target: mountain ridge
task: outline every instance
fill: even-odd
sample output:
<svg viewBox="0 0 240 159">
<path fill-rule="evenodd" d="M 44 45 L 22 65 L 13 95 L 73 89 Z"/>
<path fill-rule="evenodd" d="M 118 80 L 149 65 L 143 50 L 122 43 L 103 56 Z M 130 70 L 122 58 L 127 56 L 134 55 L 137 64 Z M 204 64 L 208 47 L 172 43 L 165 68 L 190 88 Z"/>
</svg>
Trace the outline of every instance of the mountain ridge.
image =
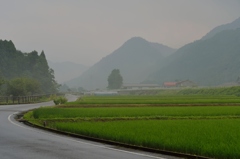
<svg viewBox="0 0 240 159">
<path fill-rule="evenodd" d="M 66 83 L 70 86 L 79 86 L 83 87 L 87 89 L 93 89 L 100 88 L 102 89 L 107 87 L 107 80 L 108 76 L 113 69 L 119 69 L 121 74 L 123 77 L 123 82 L 132 83 L 139 83 L 147 77 L 150 71 L 154 68 L 156 61 L 164 57 L 160 51 L 154 47 L 153 47 L 151 43 L 144 39 L 140 37 L 133 37 L 127 41 L 117 49 L 110 54 L 104 57 L 98 62 L 91 67 L 80 76 Z M 170 54 L 176 50 L 169 48 L 171 47 L 166 47 L 164 52 L 165 56 L 169 53 Z"/>
<path fill-rule="evenodd" d="M 216 34 L 220 32 L 225 30 L 229 30 L 234 29 L 232 30 L 239 28 L 240 28 L 240 17 L 238 18 L 232 22 L 218 26 L 214 28 L 204 36 L 203 35 L 202 40 L 205 40 L 212 37 Z"/>
<path fill-rule="evenodd" d="M 199 40 L 191 43 L 184 46 L 178 50 L 173 55 L 169 57 L 168 63 L 160 69 L 148 77 L 148 81 L 154 81 L 160 84 L 166 81 L 184 80 L 188 79 L 196 82 L 201 85 L 210 86 L 215 86 L 224 83 L 236 81 L 236 80 L 240 73 L 237 68 L 240 68 L 240 28 L 234 30 L 226 30 L 218 33 L 211 38 L 203 40 Z"/>
</svg>

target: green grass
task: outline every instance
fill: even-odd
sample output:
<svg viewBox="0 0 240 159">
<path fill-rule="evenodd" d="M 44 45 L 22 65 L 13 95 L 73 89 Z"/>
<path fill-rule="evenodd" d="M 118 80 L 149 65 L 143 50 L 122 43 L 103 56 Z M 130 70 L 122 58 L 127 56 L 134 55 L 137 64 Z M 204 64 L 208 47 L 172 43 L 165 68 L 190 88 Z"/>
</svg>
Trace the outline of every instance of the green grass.
<svg viewBox="0 0 240 159">
<path fill-rule="evenodd" d="M 239 127 L 240 119 L 226 119 L 222 120 L 148 120 L 144 121 L 140 120 L 132 121 L 122 121 L 100 122 L 65 122 L 53 123 L 51 126 L 59 130 L 66 131 L 89 136 L 110 140 L 141 146 L 159 149 L 200 155 L 218 158 L 227 158 L 236 159 L 240 158 L 240 125 Z"/>
<path fill-rule="evenodd" d="M 215 95 L 231 95 L 240 96 L 240 86 L 233 86 L 235 87 L 217 88 L 200 88 L 190 89 L 186 89 L 180 90 L 180 91 L 175 93 L 175 94 L 188 95 L 212 95 L 210 96 Z"/>
<path fill-rule="evenodd" d="M 36 119 L 46 119 L 69 118 L 91 118 L 112 117 L 195 117 L 193 116 L 201 117 L 212 116 L 210 117 L 217 116 L 240 116 L 240 106 L 209 106 L 211 107 L 205 106 L 197 106 L 193 107 L 113 107 L 81 108 L 45 108 L 47 107 L 37 109 L 33 111 L 33 117 Z"/>
</svg>

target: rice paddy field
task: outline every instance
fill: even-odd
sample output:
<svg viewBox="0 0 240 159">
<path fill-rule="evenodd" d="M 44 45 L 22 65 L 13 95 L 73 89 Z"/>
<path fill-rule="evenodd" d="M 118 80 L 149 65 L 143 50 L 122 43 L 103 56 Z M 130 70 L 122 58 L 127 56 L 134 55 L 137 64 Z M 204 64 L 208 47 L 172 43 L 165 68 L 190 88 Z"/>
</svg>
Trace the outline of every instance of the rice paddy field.
<svg viewBox="0 0 240 159">
<path fill-rule="evenodd" d="M 204 156 L 213 158 L 230 159 L 236 159 L 240 158 L 240 97 L 232 96 L 177 95 L 172 95 L 166 96 L 160 95 L 158 96 L 97 96 L 83 97 L 76 101 L 63 105 L 52 107 L 43 107 L 29 112 L 23 117 L 27 120 L 33 123 L 41 125 L 46 121 L 47 127 L 55 129 L 107 140 L 145 147 L 156 149 L 183 153 Z"/>
<path fill-rule="evenodd" d="M 90 96 L 82 98 L 74 102 L 69 102 L 68 105 L 73 105 L 94 104 L 209 104 L 213 103 L 217 104 L 226 103 L 240 103 L 240 97 L 239 97 L 232 95 L 167 95 L 169 96 L 160 95 L 158 96 L 104 96 L 106 97 L 100 96 Z"/>
</svg>

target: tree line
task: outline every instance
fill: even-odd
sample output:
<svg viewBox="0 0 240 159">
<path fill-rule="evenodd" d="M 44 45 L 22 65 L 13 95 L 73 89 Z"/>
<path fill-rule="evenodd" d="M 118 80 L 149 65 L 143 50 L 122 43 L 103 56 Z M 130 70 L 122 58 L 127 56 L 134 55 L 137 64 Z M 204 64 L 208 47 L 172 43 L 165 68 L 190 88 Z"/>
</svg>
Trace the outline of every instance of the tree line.
<svg viewBox="0 0 240 159">
<path fill-rule="evenodd" d="M 59 86 L 55 80 L 54 72 L 48 65 L 45 55 L 44 51 L 42 51 L 39 56 L 37 51 L 33 51 L 29 53 L 24 53 L 16 49 L 12 41 L 0 40 L 0 95 L 16 95 L 14 96 L 23 95 L 28 95 L 45 94 L 56 93 Z"/>
</svg>

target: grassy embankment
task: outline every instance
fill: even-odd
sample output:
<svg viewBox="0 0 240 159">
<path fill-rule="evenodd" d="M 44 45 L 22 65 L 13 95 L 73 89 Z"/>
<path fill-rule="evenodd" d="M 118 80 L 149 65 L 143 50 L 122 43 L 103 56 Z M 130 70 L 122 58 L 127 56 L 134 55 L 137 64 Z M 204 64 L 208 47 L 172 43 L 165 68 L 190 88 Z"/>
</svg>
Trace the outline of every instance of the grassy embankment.
<svg viewBox="0 0 240 159">
<path fill-rule="evenodd" d="M 35 123 L 40 124 L 47 120 L 47 126 L 56 129 L 89 136 L 135 145 L 170 151 L 180 152 L 218 158 L 240 158 L 240 129 L 239 125 L 240 119 L 240 105 L 236 104 L 240 102 L 240 98 L 236 96 L 193 95 L 189 96 L 181 95 L 161 96 L 125 96 L 103 97 L 85 97 L 78 101 L 57 107 L 45 108 L 40 108 L 26 114 L 25 118 Z M 202 103 L 205 106 L 195 106 Z M 184 106 L 185 103 L 189 106 Z M 222 106 L 216 106 L 220 104 Z"/>
</svg>

